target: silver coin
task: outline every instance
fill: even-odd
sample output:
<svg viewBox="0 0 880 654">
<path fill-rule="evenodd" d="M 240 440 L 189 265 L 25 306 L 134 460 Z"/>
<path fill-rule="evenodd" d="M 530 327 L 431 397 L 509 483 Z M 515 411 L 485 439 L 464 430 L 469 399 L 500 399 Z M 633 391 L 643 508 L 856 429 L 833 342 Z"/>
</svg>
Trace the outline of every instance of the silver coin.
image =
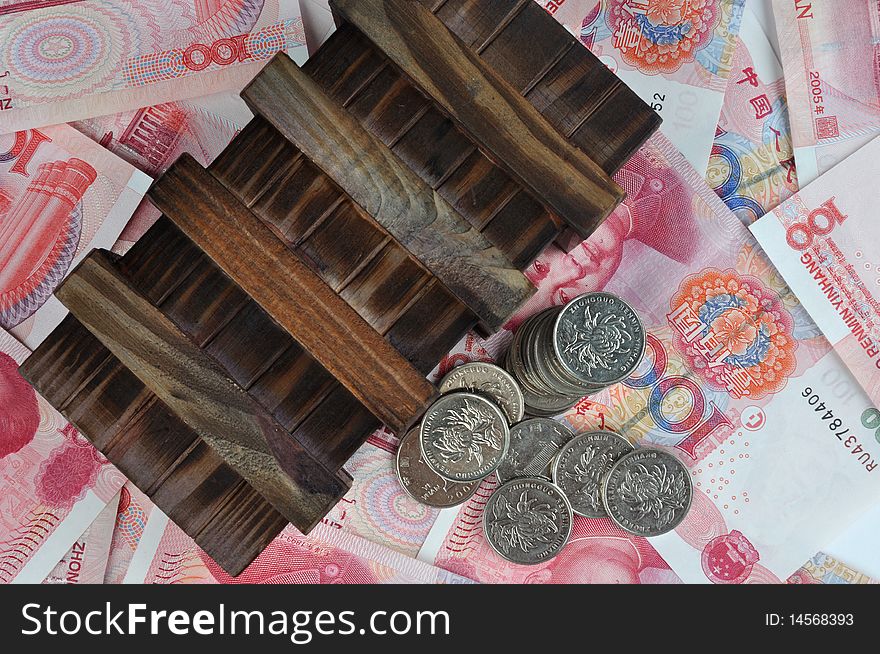
<svg viewBox="0 0 880 654">
<path fill-rule="evenodd" d="M 588 384 L 606 386 L 624 380 L 636 369 L 644 354 L 646 343 L 645 331 L 639 318 L 631 306 L 617 296 L 602 292 L 586 294 L 578 297 L 567 304 L 557 318 L 553 334 L 553 345 L 555 353 L 565 368 L 576 378 Z"/>
<path fill-rule="evenodd" d="M 408 432 L 400 442 L 396 458 L 396 472 L 402 488 L 415 500 L 428 506 L 439 508 L 447 508 L 459 505 L 471 497 L 479 486 L 480 481 L 461 483 L 445 479 L 434 472 L 425 462 L 422 456 L 419 439 L 419 428 L 415 427 Z"/>
<path fill-rule="evenodd" d="M 623 437 L 607 431 L 592 431 L 575 436 L 561 450 L 553 463 L 552 474 L 553 481 L 567 496 L 575 513 L 588 518 L 600 518 L 607 515 L 602 500 L 602 484 L 606 475 L 620 457 L 633 451 L 632 445 Z"/>
<path fill-rule="evenodd" d="M 432 470 L 441 476 L 452 481 L 467 482 L 479 480 L 494 472 L 507 453 L 509 446 L 509 431 L 506 417 L 497 405 L 481 396 L 466 392 L 456 392 L 442 396 L 428 410 L 422 420 L 420 428 L 420 445 L 424 460 Z"/>
<path fill-rule="evenodd" d="M 615 523 L 628 532 L 645 537 L 658 536 L 675 528 L 685 517 L 691 505 L 693 491 L 690 475 L 687 469 L 676 457 L 662 450 L 646 448 L 636 450 L 620 458 L 605 477 L 603 488 L 603 499 L 606 511 Z"/>
<path fill-rule="evenodd" d="M 557 421 L 540 417 L 521 421 L 510 428 L 510 450 L 496 471 L 499 482 L 504 483 L 514 478 L 527 477 L 534 477 L 551 480 L 551 464 L 558 451 L 574 436 L 569 429 Z"/>
<path fill-rule="evenodd" d="M 439 389 L 442 394 L 457 390 L 465 390 L 485 396 L 495 402 L 504 412 L 510 425 L 522 420 L 524 409 L 524 401 L 522 393 L 517 382 L 511 374 L 496 365 L 482 362 L 473 362 L 464 364 L 453 369 L 440 382 Z"/>
<path fill-rule="evenodd" d="M 514 563 L 529 565 L 546 562 L 557 555 L 569 539 L 573 520 L 572 509 L 564 493 L 549 481 L 535 478 L 522 478 L 513 480 L 501 486 L 491 495 L 484 509 L 484 533 L 488 543 L 503 558 Z"/>
</svg>

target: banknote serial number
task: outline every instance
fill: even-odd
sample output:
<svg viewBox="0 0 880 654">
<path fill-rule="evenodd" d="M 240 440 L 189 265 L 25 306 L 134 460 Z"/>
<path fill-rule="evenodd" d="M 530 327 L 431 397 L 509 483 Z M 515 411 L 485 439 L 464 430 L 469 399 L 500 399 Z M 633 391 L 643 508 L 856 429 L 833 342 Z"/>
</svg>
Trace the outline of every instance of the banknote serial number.
<svg viewBox="0 0 880 654">
<path fill-rule="evenodd" d="M 800 626 L 804 627 L 817 626 L 850 626 L 854 625 L 854 614 L 848 613 L 835 614 L 817 613 L 793 613 L 786 615 L 775 613 L 767 613 L 765 616 L 765 626 L 775 627 L 776 626 Z"/>
<path fill-rule="evenodd" d="M 810 387 L 804 387 L 802 395 L 808 406 L 828 428 L 850 453 L 869 472 L 876 470 L 877 464 L 869 451 L 865 450 L 859 438 L 841 418 L 835 416 L 833 409 L 826 405 L 825 401 Z M 880 411 L 872 407 L 864 411 L 861 417 L 861 422 L 863 427 L 874 431 L 874 436 L 880 443 Z"/>
</svg>

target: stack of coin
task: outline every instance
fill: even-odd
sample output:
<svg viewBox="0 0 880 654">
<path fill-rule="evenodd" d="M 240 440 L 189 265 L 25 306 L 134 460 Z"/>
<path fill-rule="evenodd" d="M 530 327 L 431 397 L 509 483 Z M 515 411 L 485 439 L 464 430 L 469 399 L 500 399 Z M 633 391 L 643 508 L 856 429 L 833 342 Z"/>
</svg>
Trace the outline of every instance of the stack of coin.
<svg viewBox="0 0 880 654">
<path fill-rule="evenodd" d="M 523 419 L 524 407 L 523 396 L 516 381 L 503 369 L 490 363 L 476 362 L 459 366 L 446 375 L 440 384 L 441 397 L 428 409 L 419 426 L 410 431 L 401 441 L 397 459 L 397 472 L 401 485 L 415 499 L 429 506 L 450 507 L 465 501 L 472 495 L 481 480 L 495 472 L 504 460 L 510 447 L 510 425 Z"/>
<path fill-rule="evenodd" d="M 503 365 L 518 382 L 523 394 L 526 413 L 537 416 L 555 416 L 574 406 L 580 399 L 621 381 L 633 373 L 644 355 L 646 340 L 644 328 L 633 308 L 619 297 L 601 291 L 578 296 L 564 306 L 548 309 L 526 320 L 518 329 Z"/>
</svg>

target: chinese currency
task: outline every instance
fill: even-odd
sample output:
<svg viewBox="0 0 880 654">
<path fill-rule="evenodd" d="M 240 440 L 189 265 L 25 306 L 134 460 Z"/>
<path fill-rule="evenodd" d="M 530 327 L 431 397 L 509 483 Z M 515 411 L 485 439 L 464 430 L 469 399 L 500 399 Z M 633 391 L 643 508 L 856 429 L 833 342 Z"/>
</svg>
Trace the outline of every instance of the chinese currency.
<svg viewBox="0 0 880 654">
<path fill-rule="evenodd" d="M 272 56 L 282 50 L 305 59 L 305 39 L 297 0 L 221 0 L 166 2 L 155 0 L 121 1 L 99 0 L 59 1 L 48 7 L 15 12 L 16 5 L 31 5 L 25 1 L 0 6 L 0 70 L 6 71 L 0 82 L 0 134 L 128 111 L 171 101 L 183 100 L 230 90 L 239 92 Z"/>
<path fill-rule="evenodd" d="M 872 404 L 859 388 L 848 384 L 849 374 L 793 294 L 766 259 L 747 230 L 663 136 L 657 135 L 619 172 L 617 179 L 630 195 L 591 238 L 568 251 L 550 249 L 541 255 L 528 274 L 540 290 L 522 314 L 528 315 L 588 291 L 604 290 L 621 296 L 636 309 L 647 331 L 647 355 L 633 376 L 611 389 L 598 426 L 589 403 L 569 411 L 564 418 L 577 432 L 600 428 L 624 434 L 635 443 L 664 447 L 686 465 L 694 488 L 691 510 L 674 531 L 649 539 L 652 550 L 685 581 L 728 583 L 784 580 L 876 501 L 880 486 L 875 470 L 880 446 L 861 420 Z M 487 580 L 499 571 L 495 555 L 485 548 L 482 533 L 464 528 L 458 518 L 444 524 L 439 519 L 422 552 L 422 558 L 474 579 Z M 460 513 L 470 524 L 481 515 L 487 494 L 480 489 Z M 571 545 L 597 527 L 592 520 L 580 527 L 576 518 Z M 843 443 L 851 435 L 860 446 L 856 454 Z M 669 501 L 678 501 L 678 492 L 670 486 Z M 491 340 L 505 343 L 510 336 L 502 333 Z M 823 413 L 814 411 L 817 401 L 825 402 Z M 566 547 L 554 561 L 568 558 Z M 604 534 L 621 533 L 606 525 Z M 478 568 L 489 558 L 485 573 Z"/>
<path fill-rule="evenodd" d="M 117 496 L 126 479 L 19 375 L 18 365 L 31 353 L 7 332 L 0 330 L 0 494 L 0 583 L 38 583 L 47 577 L 65 556 L 72 563 L 79 537 Z"/>
<path fill-rule="evenodd" d="M 0 325 L 30 348 L 36 347 L 59 323 L 68 312 L 53 294 L 60 282 L 93 248 L 112 247 L 144 195 L 152 179 L 66 124 L 0 135 Z"/>
<path fill-rule="evenodd" d="M 880 7 L 875 0 L 849 0 L 844 3 L 833 0 L 773 0 L 773 8 L 779 39 L 791 120 L 794 153 L 801 185 L 807 184 L 864 145 L 880 132 L 880 89 L 877 76 L 877 64 L 880 45 Z"/>
<path fill-rule="evenodd" d="M 745 223 L 753 222 L 798 190 L 798 180 L 791 138 L 789 118 L 782 68 L 761 25 L 752 10 L 752 5 L 747 3 L 733 59 L 731 78 L 725 94 L 707 171 L 706 179 L 725 204 Z"/>
<path fill-rule="evenodd" d="M 712 150 L 714 134 L 729 78 L 732 72 L 736 41 L 745 0 L 703 0 L 699 2 L 675 0 L 540 0 L 542 5 L 663 118 L 662 131 L 698 170 L 705 170 Z"/>
<path fill-rule="evenodd" d="M 880 405 L 880 292 L 880 262 L 873 247 L 880 235 L 876 222 L 876 196 L 867 191 L 876 180 L 872 168 L 880 156 L 880 138 L 877 138 L 809 185 L 756 223 L 751 228 L 764 250 L 816 323 L 867 393 L 875 406 Z M 880 426 L 880 411 L 876 417 L 863 427 Z"/>
</svg>

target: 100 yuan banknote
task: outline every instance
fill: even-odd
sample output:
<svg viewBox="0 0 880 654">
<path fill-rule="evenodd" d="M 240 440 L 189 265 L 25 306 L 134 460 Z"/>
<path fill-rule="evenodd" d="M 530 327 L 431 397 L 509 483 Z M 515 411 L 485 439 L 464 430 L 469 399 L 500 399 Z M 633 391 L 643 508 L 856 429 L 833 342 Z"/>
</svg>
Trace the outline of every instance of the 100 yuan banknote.
<svg viewBox="0 0 880 654">
<path fill-rule="evenodd" d="M 773 6 L 779 38 L 791 117 L 796 159 L 801 185 L 806 185 L 865 144 L 880 132 L 880 87 L 877 64 L 880 53 L 880 5 L 874 0 L 774 0 Z"/>
<path fill-rule="evenodd" d="M 751 228 L 769 257 L 875 404 L 880 407 L 880 259 L 875 251 L 880 240 L 880 229 L 876 221 L 877 196 L 874 190 L 880 157 L 879 137 L 809 185 L 755 224 Z M 875 421 L 880 428 L 880 411 L 876 411 Z"/>
<path fill-rule="evenodd" d="M 6 332 L 0 330 L 0 469 L 0 583 L 20 582 L 37 583 L 45 578 L 99 514 L 117 495 L 126 479 L 19 375 L 18 366 L 31 353 Z"/>
<path fill-rule="evenodd" d="M 615 176 L 629 196 L 591 238 L 566 252 L 550 247 L 527 272 L 539 291 L 521 313 L 527 315 L 590 291 L 604 290 L 620 295 L 636 308 L 649 334 L 645 360 L 635 375 L 616 387 L 607 402 L 606 423 L 636 442 L 668 448 L 689 468 L 695 490 L 693 506 L 686 520 L 673 532 L 648 541 L 683 581 L 727 583 L 784 580 L 880 498 L 880 444 L 861 421 L 872 404 L 764 254 L 744 224 L 727 208 L 666 138 L 656 134 Z"/>
<path fill-rule="evenodd" d="M 662 131 L 698 170 L 706 169 L 725 91 L 731 71 L 744 0 L 702 0 L 698 2 L 679 0 L 539 0 L 541 5 L 580 39 L 590 50 L 663 118 Z"/>
<path fill-rule="evenodd" d="M 282 50 L 301 62 L 308 54 L 297 0 L 172 0 L 168 2 L 157 0 L 62 0 L 49 7 L 13 12 L 19 6 L 33 4 L 24 2 L 0 5 L 0 134 L 40 126 L 129 111 L 166 102 L 207 95 L 226 90 L 240 91 L 271 57 Z"/>
<path fill-rule="evenodd" d="M 791 137 L 790 123 L 782 68 L 761 25 L 750 6 L 746 5 L 734 57 L 733 72 L 726 91 L 706 176 L 710 185 L 730 209 L 745 223 L 752 223 L 798 190 L 798 181 Z"/>
<path fill-rule="evenodd" d="M 465 579 L 326 524 L 319 524 L 309 536 L 304 536 L 290 526 L 279 535 L 240 576 L 231 578 L 178 527 L 159 511 L 153 511 L 143 537 L 125 579 L 125 583 L 154 583 L 159 584 L 182 583 L 201 584 L 224 583 L 284 583 L 288 584 L 371 583 L 471 583 Z"/>
<path fill-rule="evenodd" d="M 142 199 L 152 179 L 66 124 L 0 135 L 0 325 L 30 348 L 35 348 L 67 314 L 66 308 L 53 296 L 54 291 L 68 273 L 94 248 L 111 248 Z"/>
</svg>

